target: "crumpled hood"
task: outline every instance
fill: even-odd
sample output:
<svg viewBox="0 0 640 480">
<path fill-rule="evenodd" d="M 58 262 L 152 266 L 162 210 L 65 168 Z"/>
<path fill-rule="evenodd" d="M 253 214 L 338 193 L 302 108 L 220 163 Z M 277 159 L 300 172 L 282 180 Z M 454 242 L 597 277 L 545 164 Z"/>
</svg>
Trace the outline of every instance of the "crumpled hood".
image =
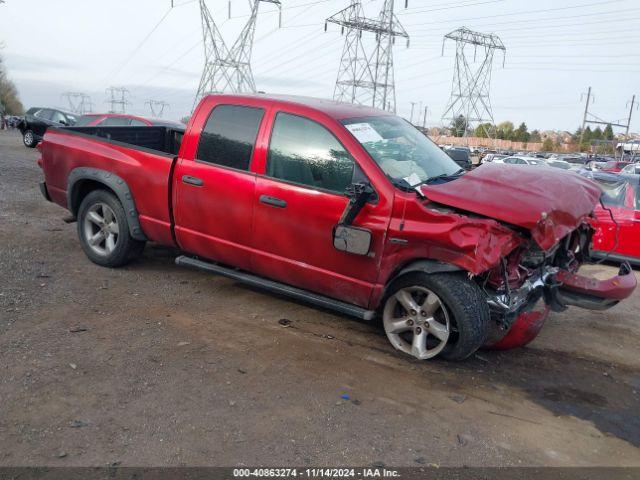
<svg viewBox="0 0 640 480">
<path fill-rule="evenodd" d="M 579 226 L 583 219 L 592 212 L 600 197 L 602 191 L 595 183 L 575 173 L 549 167 L 502 165 L 487 163 L 453 181 L 437 185 L 425 185 L 421 187 L 423 193 L 429 200 L 445 205 L 491 218 L 530 230 L 533 238 L 544 251 L 553 246 L 563 237 Z"/>
</svg>

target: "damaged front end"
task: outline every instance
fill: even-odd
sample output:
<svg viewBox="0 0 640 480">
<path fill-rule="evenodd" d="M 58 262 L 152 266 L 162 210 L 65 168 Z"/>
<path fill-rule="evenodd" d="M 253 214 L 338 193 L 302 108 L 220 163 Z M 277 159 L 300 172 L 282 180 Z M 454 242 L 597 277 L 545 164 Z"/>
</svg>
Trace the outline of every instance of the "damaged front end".
<svg viewBox="0 0 640 480">
<path fill-rule="evenodd" d="M 536 337 L 550 311 L 563 311 L 569 306 L 598 310 L 610 308 L 631 294 L 636 286 L 636 278 L 628 265 L 623 265 L 617 275 L 607 280 L 598 280 L 577 274 L 581 265 L 592 262 L 589 251 L 593 231 L 592 224 L 594 208 L 600 200 L 601 190 L 594 182 L 570 172 L 559 172 L 552 168 L 541 168 L 486 164 L 446 184 L 423 186 L 422 191 L 429 201 L 475 218 L 492 219 L 518 237 L 519 241 L 515 247 L 502 255 L 481 272 L 468 269 L 485 292 L 494 323 L 487 345 L 504 349 L 524 345 Z"/>
<path fill-rule="evenodd" d="M 497 266 L 481 277 L 481 284 L 486 294 L 492 317 L 493 324 L 486 347 L 496 349 L 509 349 L 525 345 L 536 337 L 543 325 L 550 311 L 561 312 L 572 306 L 595 310 L 606 310 L 631 295 L 636 286 L 636 279 L 628 264 L 623 264 L 617 275 L 606 280 L 599 280 L 576 273 L 582 264 L 590 262 L 589 247 L 593 230 L 586 221 L 549 250 L 543 251 L 533 240 L 514 251 Z"/>
</svg>

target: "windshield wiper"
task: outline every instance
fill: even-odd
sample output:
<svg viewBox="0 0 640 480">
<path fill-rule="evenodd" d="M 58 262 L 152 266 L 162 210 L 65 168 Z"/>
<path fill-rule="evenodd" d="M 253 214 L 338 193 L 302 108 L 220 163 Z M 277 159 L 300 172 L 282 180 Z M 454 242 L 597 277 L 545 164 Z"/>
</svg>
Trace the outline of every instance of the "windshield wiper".
<svg viewBox="0 0 640 480">
<path fill-rule="evenodd" d="M 461 174 L 465 173 L 465 169 L 460 168 L 456 172 L 449 174 L 443 174 L 428 178 L 423 182 L 419 185 L 426 184 L 430 184 L 434 182 L 434 181 L 443 180 L 452 180 L 458 178 Z"/>
</svg>

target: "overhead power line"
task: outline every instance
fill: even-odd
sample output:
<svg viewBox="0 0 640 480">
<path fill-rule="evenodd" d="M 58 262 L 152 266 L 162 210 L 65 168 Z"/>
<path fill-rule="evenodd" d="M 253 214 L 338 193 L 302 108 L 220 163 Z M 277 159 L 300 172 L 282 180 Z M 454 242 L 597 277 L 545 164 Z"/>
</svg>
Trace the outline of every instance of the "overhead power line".
<svg viewBox="0 0 640 480">
<path fill-rule="evenodd" d="M 168 16 L 173 9 L 169 8 L 160 19 L 134 49 L 131 53 L 107 78 L 110 79 L 114 79 L 134 57 L 164 21 Z"/>
<path fill-rule="evenodd" d="M 604 1 L 587 3 L 583 4 L 560 7 L 553 8 L 532 10 L 490 15 L 470 17 L 461 19 L 456 19 L 457 22 L 475 21 L 478 20 L 496 18 L 512 16 L 525 15 L 533 13 L 544 13 L 561 11 L 594 6 L 600 6 L 613 3 L 619 3 L 626 0 L 606 0 Z M 422 22 L 419 24 L 412 24 L 423 26 L 427 25 L 442 24 L 442 21 L 434 21 L 430 22 Z"/>
</svg>

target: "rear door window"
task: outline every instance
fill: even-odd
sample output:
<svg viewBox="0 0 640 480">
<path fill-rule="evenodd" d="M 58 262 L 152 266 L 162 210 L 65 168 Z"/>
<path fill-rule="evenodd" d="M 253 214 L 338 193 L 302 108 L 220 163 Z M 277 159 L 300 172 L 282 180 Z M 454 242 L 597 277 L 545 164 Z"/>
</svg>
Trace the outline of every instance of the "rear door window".
<svg viewBox="0 0 640 480">
<path fill-rule="evenodd" d="M 43 109 L 41 110 L 35 114 L 35 116 L 41 119 L 49 121 L 52 117 L 53 113 L 53 111 L 49 109 Z"/>
<path fill-rule="evenodd" d="M 60 124 L 65 123 L 67 123 L 67 120 L 64 114 L 58 111 L 53 111 L 52 113 L 51 120 L 52 122 Z"/>
<path fill-rule="evenodd" d="M 260 124 L 264 115 L 264 110 L 260 108 L 234 105 L 219 105 L 213 109 L 201 134 L 196 158 L 200 161 L 245 171 L 249 170 L 252 155 Z"/>
</svg>

